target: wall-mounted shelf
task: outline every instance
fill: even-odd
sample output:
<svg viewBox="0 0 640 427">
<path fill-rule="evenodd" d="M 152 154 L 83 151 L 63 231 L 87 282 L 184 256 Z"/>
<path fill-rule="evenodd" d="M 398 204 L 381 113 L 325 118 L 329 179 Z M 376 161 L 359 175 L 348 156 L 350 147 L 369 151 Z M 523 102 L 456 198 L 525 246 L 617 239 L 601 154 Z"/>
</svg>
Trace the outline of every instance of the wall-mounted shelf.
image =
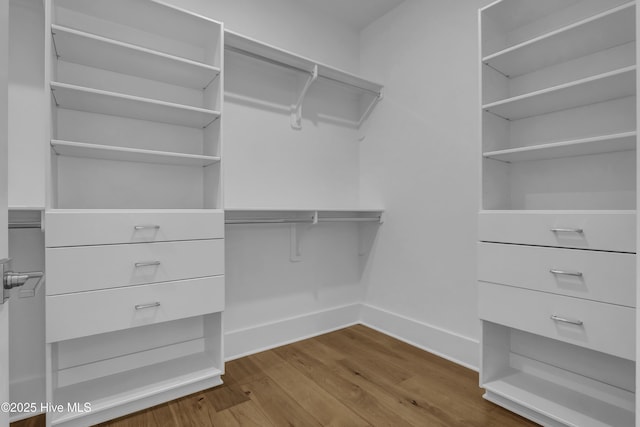
<svg viewBox="0 0 640 427">
<path fill-rule="evenodd" d="M 538 145 L 517 148 L 493 151 L 483 153 L 483 157 L 508 162 L 514 162 L 539 160 L 595 154 L 621 151 L 636 150 L 636 145 L 637 131 L 578 139 Z"/>
<path fill-rule="evenodd" d="M 487 104 L 481 108 L 486 111 L 509 120 L 514 120 L 581 106 L 635 95 L 636 83 L 636 66 L 629 66 L 624 68 L 537 91 Z"/>
<path fill-rule="evenodd" d="M 310 78 L 302 91 L 298 101 L 292 111 L 292 125 L 295 129 L 300 127 L 301 107 L 305 94 L 309 87 L 317 77 L 350 87 L 371 96 L 371 102 L 362 114 L 357 124 L 361 125 L 375 105 L 382 97 L 383 85 L 360 77 L 353 74 L 318 62 L 229 30 L 225 30 L 225 49 L 234 52 L 238 53 L 276 65 L 301 72 L 309 74 Z"/>
<path fill-rule="evenodd" d="M 489 66 L 510 77 L 518 76 L 548 66 L 580 57 L 616 46 L 635 41 L 635 1 L 626 4 L 580 21 L 484 57 L 481 61 Z"/>
<path fill-rule="evenodd" d="M 225 224 L 316 224 L 322 222 L 373 222 L 382 223 L 384 219 L 383 215 L 385 211 L 377 209 L 326 209 L 322 210 L 302 209 L 263 209 L 259 208 L 251 209 L 243 209 L 225 208 Z"/>
<path fill-rule="evenodd" d="M 52 34 L 56 53 L 60 60 L 131 75 L 196 89 L 203 89 L 220 74 L 220 68 L 194 61 L 96 35 L 57 25 L 52 25 Z"/>
<path fill-rule="evenodd" d="M 130 148 L 78 142 L 56 140 L 52 140 L 51 145 L 55 153 L 60 155 L 84 158 L 90 158 L 106 160 L 127 161 L 148 163 L 178 165 L 183 166 L 207 166 L 216 163 L 220 161 L 220 157 L 188 154 L 162 151 Z"/>
<path fill-rule="evenodd" d="M 74 85 L 56 82 L 51 82 L 50 86 L 56 103 L 59 107 L 68 109 L 160 122 L 198 128 L 205 128 L 219 117 L 220 113 L 216 111 L 140 97 L 95 89 Z"/>
</svg>

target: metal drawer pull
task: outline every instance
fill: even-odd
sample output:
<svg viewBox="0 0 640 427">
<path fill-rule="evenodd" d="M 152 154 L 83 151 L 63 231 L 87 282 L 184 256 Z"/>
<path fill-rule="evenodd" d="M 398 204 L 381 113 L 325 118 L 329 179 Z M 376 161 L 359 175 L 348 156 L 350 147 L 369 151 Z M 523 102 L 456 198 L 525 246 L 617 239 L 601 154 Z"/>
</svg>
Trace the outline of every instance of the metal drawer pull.
<svg viewBox="0 0 640 427">
<path fill-rule="evenodd" d="M 159 225 L 136 225 L 135 227 L 134 225 L 134 230 L 137 230 L 153 229 L 157 230 L 161 228 L 160 227 Z"/>
<path fill-rule="evenodd" d="M 153 303 L 136 305 L 134 306 L 135 310 L 140 310 L 149 308 L 153 308 L 158 307 L 161 305 L 160 302 L 155 302 Z"/>
<path fill-rule="evenodd" d="M 159 261 L 150 261 L 148 262 L 139 262 L 134 264 L 136 268 L 144 267 L 149 266 L 158 266 L 162 263 Z"/>
<path fill-rule="evenodd" d="M 549 231 L 551 231 L 555 233 L 574 233 L 583 234 L 584 232 L 584 230 L 580 228 L 553 228 Z"/>
<path fill-rule="evenodd" d="M 583 325 L 583 321 L 579 320 L 570 319 L 562 317 L 555 315 L 551 315 L 551 319 L 555 321 L 576 325 L 580 326 Z"/>
<path fill-rule="evenodd" d="M 582 272 L 574 271 L 567 271 L 554 269 L 550 269 L 549 272 L 555 275 L 562 275 L 571 276 L 582 277 L 583 273 Z"/>
</svg>

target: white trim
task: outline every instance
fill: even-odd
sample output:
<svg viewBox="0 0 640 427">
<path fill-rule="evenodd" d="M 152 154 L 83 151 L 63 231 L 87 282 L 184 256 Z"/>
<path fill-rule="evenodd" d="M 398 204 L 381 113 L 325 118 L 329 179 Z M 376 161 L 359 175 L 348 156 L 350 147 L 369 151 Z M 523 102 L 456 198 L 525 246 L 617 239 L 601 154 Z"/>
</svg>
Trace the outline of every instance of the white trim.
<svg viewBox="0 0 640 427">
<path fill-rule="evenodd" d="M 288 344 L 351 326 L 359 323 L 361 304 L 355 304 L 331 308 L 315 312 L 287 318 L 242 329 L 225 332 L 224 336 L 225 350 L 225 362 Z"/>
<path fill-rule="evenodd" d="M 362 324 L 373 329 L 460 365 L 476 371 L 479 369 L 479 341 L 453 332 L 370 305 L 357 303 L 349 305 L 336 307 L 236 330 L 226 332 L 224 337 L 225 347 L 225 362 L 274 348 L 358 324 Z"/>
<path fill-rule="evenodd" d="M 378 331 L 455 363 L 476 371 L 479 371 L 479 341 L 448 330 L 397 314 L 384 309 L 366 304 L 362 304 L 360 320 L 362 324 Z"/>
</svg>

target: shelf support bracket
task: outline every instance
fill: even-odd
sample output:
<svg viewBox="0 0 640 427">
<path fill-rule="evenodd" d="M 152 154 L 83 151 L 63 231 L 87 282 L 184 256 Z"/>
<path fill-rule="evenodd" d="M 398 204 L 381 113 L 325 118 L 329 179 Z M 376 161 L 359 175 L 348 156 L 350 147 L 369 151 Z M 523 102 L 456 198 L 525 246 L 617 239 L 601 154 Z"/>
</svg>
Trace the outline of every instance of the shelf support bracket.
<svg viewBox="0 0 640 427">
<path fill-rule="evenodd" d="M 318 77 L 318 68 L 317 64 L 314 64 L 313 68 L 301 92 L 295 105 L 292 106 L 291 119 L 291 124 L 292 128 L 297 129 L 301 129 L 302 127 L 301 123 L 302 115 L 302 106 L 306 95 L 311 85 Z"/>
<path fill-rule="evenodd" d="M 377 104 L 377 103 L 383 99 L 383 96 L 382 89 L 378 94 L 374 96 L 372 100 L 362 115 L 357 124 L 359 128 L 367 118 L 371 112 Z"/>
</svg>

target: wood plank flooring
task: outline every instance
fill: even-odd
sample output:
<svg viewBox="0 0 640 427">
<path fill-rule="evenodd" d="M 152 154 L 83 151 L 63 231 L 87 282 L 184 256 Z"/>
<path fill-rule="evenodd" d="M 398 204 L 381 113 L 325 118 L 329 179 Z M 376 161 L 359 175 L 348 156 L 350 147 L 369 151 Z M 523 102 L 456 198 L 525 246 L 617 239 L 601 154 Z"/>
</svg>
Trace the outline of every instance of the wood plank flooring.
<svg viewBox="0 0 640 427">
<path fill-rule="evenodd" d="M 537 425 L 481 398 L 483 392 L 478 386 L 478 374 L 474 372 L 361 325 L 358 325 L 236 360 L 227 363 L 223 386 L 207 390 L 102 424 L 99 427 L 229 427 L 246 426 L 269 427 L 292 426 L 343 426 L 347 427 L 370 426 L 464 427 L 533 426 Z M 44 416 L 11 424 L 12 427 L 44 427 Z"/>
</svg>

